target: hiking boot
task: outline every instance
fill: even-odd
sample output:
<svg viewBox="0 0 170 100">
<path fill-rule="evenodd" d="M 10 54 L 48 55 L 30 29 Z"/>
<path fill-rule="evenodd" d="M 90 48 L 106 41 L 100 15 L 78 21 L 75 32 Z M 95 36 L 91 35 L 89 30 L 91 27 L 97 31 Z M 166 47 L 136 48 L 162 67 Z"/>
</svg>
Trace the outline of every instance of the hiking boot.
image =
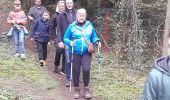
<svg viewBox="0 0 170 100">
<path fill-rule="evenodd" d="M 75 87 L 74 98 L 75 99 L 79 99 L 80 97 L 80 88 L 79 87 Z"/>
<path fill-rule="evenodd" d="M 17 53 L 13 56 L 18 57 L 21 55 L 18 53 Z"/>
<path fill-rule="evenodd" d="M 21 53 L 23 54 L 20 54 L 21 58 L 22 59 L 26 59 L 26 58 L 25 54 Z"/>
<path fill-rule="evenodd" d="M 91 99 L 92 96 L 90 92 L 89 93 L 89 88 L 88 87 L 84 87 L 84 91 L 83 94 L 85 99 Z"/>
<path fill-rule="evenodd" d="M 40 60 L 39 62 L 40 66 L 45 66 L 43 64 L 43 60 Z"/>
</svg>

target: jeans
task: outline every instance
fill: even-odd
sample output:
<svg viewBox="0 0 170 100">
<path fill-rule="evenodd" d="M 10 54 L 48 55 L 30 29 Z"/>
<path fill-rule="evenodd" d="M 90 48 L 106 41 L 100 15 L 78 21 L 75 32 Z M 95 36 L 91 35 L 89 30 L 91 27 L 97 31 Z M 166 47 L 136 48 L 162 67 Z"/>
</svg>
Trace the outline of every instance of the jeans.
<svg viewBox="0 0 170 100">
<path fill-rule="evenodd" d="M 69 48 L 66 44 L 65 46 L 65 61 L 66 59 L 65 64 L 65 68 L 66 80 L 70 80 L 71 68 L 71 64 L 69 50 Z"/>
<path fill-rule="evenodd" d="M 24 30 L 22 29 L 19 30 L 15 28 L 13 31 L 13 35 L 15 46 L 15 53 L 20 53 L 21 54 L 25 52 L 24 43 Z"/>
<path fill-rule="evenodd" d="M 37 41 L 36 40 L 37 49 L 39 60 L 46 60 L 47 58 L 47 46 L 48 42 L 44 42 L 44 43 Z"/>
</svg>

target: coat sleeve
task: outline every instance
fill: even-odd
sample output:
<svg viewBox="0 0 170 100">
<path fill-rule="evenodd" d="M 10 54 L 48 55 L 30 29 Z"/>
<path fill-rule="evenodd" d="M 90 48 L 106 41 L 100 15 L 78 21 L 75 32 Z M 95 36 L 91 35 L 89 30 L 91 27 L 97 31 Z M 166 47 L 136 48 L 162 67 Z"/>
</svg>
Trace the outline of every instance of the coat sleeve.
<svg viewBox="0 0 170 100">
<path fill-rule="evenodd" d="M 97 36 L 96 32 L 92 24 L 91 23 L 92 29 L 92 34 L 90 39 L 92 43 L 96 43 L 99 39 Z"/>
<path fill-rule="evenodd" d="M 64 37 L 64 43 L 68 46 L 70 46 L 71 39 L 72 35 L 71 30 L 72 25 L 69 25 L 69 26 L 66 31 Z"/>
<path fill-rule="evenodd" d="M 50 29 L 52 29 L 56 27 L 57 25 L 57 20 L 56 22 L 57 19 L 55 15 L 55 14 L 51 17 L 50 22 Z"/>
<path fill-rule="evenodd" d="M 157 88 L 158 82 L 157 84 L 156 77 L 150 73 L 153 73 L 151 72 L 150 72 L 145 83 L 143 92 L 141 96 L 141 100 L 158 100 L 156 99 L 157 97 L 157 93 L 156 92 L 157 90 L 156 86 Z"/>
<path fill-rule="evenodd" d="M 29 9 L 28 16 L 34 17 L 33 14 L 33 9 L 32 7 Z"/>
<path fill-rule="evenodd" d="M 39 20 L 38 19 L 35 23 L 34 25 L 33 23 L 32 30 L 32 34 L 29 35 L 33 38 L 34 38 L 35 33 L 37 29 Z"/>
<path fill-rule="evenodd" d="M 9 24 L 12 24 L 13 21 L 16 21 L 12 18 L 12 16 L 13 18 L 12 13 L 11 11 L 8 16 L 7 21 Z"/>
<path fill-rule="evenodd" d="M 62 17 L 60 13 L 59 16 L 57 18 L 57 36 L 56 40 L 59 44 L 59 42 L 63 42 L 62 37 L 63 39 L 62 34 L 63 34 L 62 31 Z"/>
</svg>

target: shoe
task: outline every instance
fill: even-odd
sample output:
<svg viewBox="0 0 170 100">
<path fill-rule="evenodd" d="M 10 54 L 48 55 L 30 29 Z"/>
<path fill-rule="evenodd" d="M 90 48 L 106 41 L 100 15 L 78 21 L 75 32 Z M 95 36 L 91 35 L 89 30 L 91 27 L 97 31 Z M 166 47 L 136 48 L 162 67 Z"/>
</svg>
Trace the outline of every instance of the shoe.
<svg viewBox="0 0 170 100">
<path fill-rule="evenodd" d="M 67 75 L 65 73 L 61 71 L 60 74 L 65 75 Z"/>
<path fill-rule="evenodd" d="M 58 70 L 58 66 L 54 66 L 54 73 L 60 73 L 59 68 Z"/>
<path fill-rule="evenodd" d="M 44 66 L 43 63 L 44 65 L 43 60 L 40 60 L 39 62 L 40 66 Z"/>
<path fill-rule="evenodd" d="M 70 82 L 71 81 L 67 80 L 65 85 L 66 87 L 70 87 Z"/>
<path fill-rule="evenodd" d="M 24 54 L 20 54 L 20 55 L 22 59 L 26 59 L 26 56 Z"/>
<path fill-rule="evenodd" d="M 17 53 L 13 56 L 18 57 L 21 55 L 18 53 Z"/>
<path fill-rule="evenodd" d="M 84 91 L 83 94 L 85 99 L 91 99 L 92 96 L 90 92 L 89 93 L 89 88 L 88 87 L 84 87 Z"/>
<path fill-rule="evenodd" d="M 74 98 L 75 99 L 79 99 L 80 97 L 80 88 L 79 87 L 75 87 Z"/>
</svg>

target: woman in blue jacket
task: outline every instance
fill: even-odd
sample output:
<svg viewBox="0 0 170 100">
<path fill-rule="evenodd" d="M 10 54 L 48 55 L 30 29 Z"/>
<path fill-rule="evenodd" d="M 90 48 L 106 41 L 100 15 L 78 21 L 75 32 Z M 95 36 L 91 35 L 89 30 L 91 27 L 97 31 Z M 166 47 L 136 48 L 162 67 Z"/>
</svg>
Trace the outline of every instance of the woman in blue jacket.
<svg viewBox="0 0 170 100">
<path fill-rule="evenodd" d="M 32 34 L 31 37 L 34 38 L 35 42 L 36 40 L 37 49 L 39 60 L 39 62 L 40 66 L 44 66 L 46 65 L 47 53 L 47 45 L 49 41 L 49 29 L 50 25 L 49 24 L 49 20 L 50 16 L 48 11 L 46 11 L 45 13 L 44 11 L 43 18 L 38 19 L 35 23 L 36 24 L 33 24 Z"/>
<path fill-rule="evenodd" d="M 86 10 L 84 9 L 79 9 L 77 12 L 76 19 L 77 17 L 77 21 L 73 22 L 67 29 L 64 36 L 64 43 L 70 47 L 69 50 L 71 54 L 72 50 L 72 46 L 74 48 L 73 55 L 73 81 L 75 89 L 74 98 L 77 99 L 80 97 L 79 79 L 81 66 L 82 66 L 83 77 L 84 87 L 84 96 L 86 99 L 90 99 L 91 97 L 91 95 L 89 91 L 89 87 L 90 74 L 90 70 L 92 54 L 88 52 L 88 49 L 87 42 L 91 42 L 94 44 L 98 44 L 99 47 L 101 47 L 101 43 L 100 43 L 93 26 L 90 22 L 86 20 L 86 15 L 87 17 Z"/>
</svg>

